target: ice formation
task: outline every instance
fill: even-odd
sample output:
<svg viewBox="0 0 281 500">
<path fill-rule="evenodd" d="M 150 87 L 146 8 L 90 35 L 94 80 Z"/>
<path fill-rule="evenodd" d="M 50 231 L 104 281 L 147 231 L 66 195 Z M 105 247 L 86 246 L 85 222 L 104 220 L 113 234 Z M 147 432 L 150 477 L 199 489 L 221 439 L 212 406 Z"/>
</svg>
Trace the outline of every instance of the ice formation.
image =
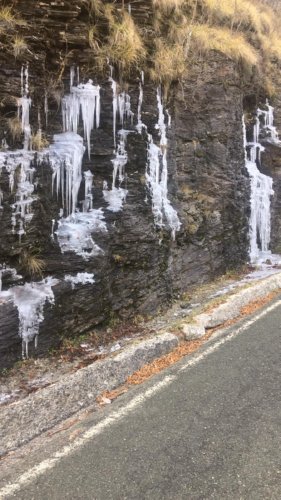
<svg viewBox="0 0 281 500">
<path fill-rule="evenodd" d="M 78 84 L 77 86 L 73 86 L 74 80 L 74 70 L 72 67 L 70 76 L 71 82 L 70 94 L 63 97 L 62 102 L 63 131 L 67 132 L 73 132 L 77 134 L 80 116 L 81 112 L 84 131 L 84 137 L 87 143 L 88 155 L 90 159 L 90 141 L 91 133 L 94 127 L 98 128 L 100 123 L 100 85 L 93 85 L 93 81 L 89 80 L 87 84 Z"/>
<path fill-rule="evenodd" d="M 48 155 L 50 164 L 53 171 L 52 179 L 53 183 L 52 190 L 56 190 L 57 196 L 61 195 L 62 205 L 67 215 L 75 212 L 78 202 L 78 194 L 82 179 L 82 162 L 85 149 L 82 137 L 74 132 L 67 132 L 62 134 L 58 134 L 54 136 L 54 143 L 50 145 L 47 153 Z"/>
<path fill-rule="evenodd" d="M 110 65 L 111 75 L 109 78 L 110 83 L 111 81 L 112 95 L 112 99 L 113 119 L 113 132 L 114 144 L 114 148 L 116 145 L 116 124 L 118 105 L 117 86 L 117 82 L 113 79 L 112 75 L 113 73 L 113 69 Z"/>
<path fill-rule="evenodd" d="M 105 200 L 108 204 L 108 210 L 113 212 L 117 212 L 122 209 L 123 203 L 126 198 L 128 192 L 125 188 L 120 187 L 125 177 L 125 166 L 128 159 L 126 149 L 126 145 L 127 135 L 131 132 L 123 129 L 118 132 L 118 138 L 119 138 L 117 147 L 114 153 L 114 159 L 112 160 L 113 166 L 113 172 L 112 189 L 110 190 L 104 185 L 103 195 Z M 119 185 L 117 188 L 117 184 Z"/>
<path fill-rule="evenodd" d="M 261 173 L 258 168 L 257 162 L 260 162 L 260 153 L 264 150 L 263 146 L 259 143 L 260 127 L 259 111 L 253 131 L 253 141 L 248 143 L 246 137 L 246 128 L 243 116 L 243 127 L 245 155 L 245 164 L 251 180 L 251 211 L 249 224 L 250 226 L 250 259 L 252 263 L 257 262 L 262 258 L 265 258 L 271 254 L 269 250 L 271 227 L 271 197 L 274 193 L 273 188 L 273 179 Z M 248 148 L 249 150 L 249 159 L 248 156 Z"/>
<path fill-rule="evenodd" d="M 49 148 L 47 152 L 51 166 L 53 170 L 53 191 L 56 190 L 57 196 L 61 195 L 63 210 L 60 215 L 57 229 L 55 233 L 62 252 L 74 252 L 85 259 L 101 253 L 101 249 L 95 243 L 92 238 L 92 233 L 98 231 L 106 231 L 106 226 L 102 209 L 94 210 L 92 207 L 93 200 L 92 195 L 93 174 L 89 171 L 84 172 L 85 194 L 85 198 L 82 203 L 82 212 L 78 208 L 78 194 L 83 179 L 82 174 L 82 161 L 85 149 L 82 137 L 73 132 L 54 135 L 54 142 Z M 63 217 L 65 212 L 66 217 Z"/>
<path fill-rule="evenodd" d="M 21 98 L 18 99 L 18 116 L 21 121 L 21 125 L 24 136 L 24 142 L 23 146 L 24 150 L 28 150 L 30 147 L 31 132 L 30 121 L 30 114 L 31 100 L 29 96 L 29 75 L 28 66 L 21 69 Z"/>
<path fill-rule="evenodd" d="M 165 119 L 160 89 L 158 87 L 157 92 L 158 118 L 158 122 L 155 127 L 159 131 L 160 141 L 160 145 L 159 146 L 154 143 L 151 135 L 148 135 L 148 155 L 146 173 L 146 180 L 152 199 L 152 209 L 156 225 L 163 228 L 166 221 L 172 233 L 172 237 L 175 238 L 175 234 L 180 228 L 181 224 L 176 211 L 172 206 L 168 198 L 168 176 L 167 153 L 167 140 Z"/>
<path fill-rule="evenodd" d="M 65 281 L 70 283 L 73 290 L 75 287 L 75 285 L 82 284 L 80 285 L 93 284 L 95 283 L 94 276 L 94 274 L 85 272 L 81 273 L 79 273 L 75 276 L 67 275 L 65 275 Z"/>
<path fill-rule="evenodd" d="M 122 126 L 124 125 L 124 121 L 130 121 L 131 124 L 133 124 L 133 120 L 134 114 L 131 110 L 130 96 L 125 92 L 124 91 L 118 95 L 118 108 L 120 120 Z"/>
<path fill-rule="evenodd" d="M 274 125 L 274 107 L 272 107 L 269 103 L 267 99 L 266 101 L 266 105 L 268 109 L 267 110 L 263 110 L 259 109 L 257 111 L 258 117 L 263 117 L 263 129 L 265 129 L 265 131 L 269 133 L 269 139 L 274 143 L 280 144 L 278 133 L 276 128 Z"/>
<path fill-rule="evenodd" d="M 58 280 L 49 277 L 41 281 L 42 282 L 27 283 L 21 286 L 15 286 L 6 291 L 0 293 L 0 299 L 11 300 L 18 310 L 19 320 L 19 334 L 22 340 L 22 353 L 23 357 L 28 357 L 28 343 L 35 339 L 35 347 L 37 347 L 37 341 L 40 323 L 44 320 L 44 306 L 46 302 L 53 304 L 54 302 L 54 294 L 52 288 L 54 286 L 58 283 Z"/>
<path fill-rule="evenodd" d="M 136 128 L 139 134 L 140 133 L 141 134 L 143 129 L 145 129 L 147 128 L 145 124 L 142 121 L 142 113 L 143 93 L 144 77 L 144 73 L 142 70 L 141 75 L 141 80 L 139 84 L 139 95 L 138 102 L 137 119 L 137 123 Z"/>
<path fill-rule="evenodd" d="M 92 237 L 92 233 L 97 232 L 106 232 L 107 230 L 102 209 L 93 209 L 86 212 L 78 212 L 73 213 L 67 217 L 63 218 L 58 221 L 58 227 L 55 232 L 62 252 L 73 252 L 80 256 L 86 260 L 103 252 L 94 241 Z"/>
<path fill-rule="evenodd" d="M 35 169 L 32 165 L 34 161 L 35 152 L 30 151 L 31 130 L 29 118 L 30 113 L 31 101 L 29 97 L 28 70 L 28 66 L 22 67 L 21 74 L 21 92 L 22 96 L 18 100 L 18 116 L 21 121 L 21 126 L 24 137 L 23 145 L 23 149 L 13 151 L 5 150 L 0 152 L 0 172 L 4 167 L 7 172 L 9 177 L 9 182 L 10 192 L 13 193 L 16 184 L 15 201 L 11 206 L 12 210 L 11 225 L 12 223 L 12 232 L 18 234 L 20 238 L 25 232 L 25 224 L 31 220 L 33 216 L 32 207 L 32 203 L 36 198 L 34 195 L 35 186 L 33 180 Z M 3 198 L 3 194 L 0 198 L 0 206 Z"/>
</svg>

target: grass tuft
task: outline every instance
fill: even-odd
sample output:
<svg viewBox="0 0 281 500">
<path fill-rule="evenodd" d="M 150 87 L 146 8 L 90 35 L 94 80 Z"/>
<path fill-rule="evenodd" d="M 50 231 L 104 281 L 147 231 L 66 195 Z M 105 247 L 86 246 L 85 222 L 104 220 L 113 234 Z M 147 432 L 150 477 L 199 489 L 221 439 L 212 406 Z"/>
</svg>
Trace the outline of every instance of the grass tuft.
<svg viewBox="0 0 281 500">
<path fill-rule="evenodd" d="M 206 24 L 194 26 L 192 30 L 192 42 L 196 50 L 205 53 L 212 50 L 220 52 L 236 62 L 241 62 L 245 63 L 249 66 L 254 66 L 258 65 L 260 59 L 258 53 L 253 46 L 248 43 L 245 37 L 242 33 L 233 33 L 226 28 L 212 27 Z"/>
<path fill-rule="evenodd" d="M 16 35 L 14 39 L 12 44 L 13 48 L 13 52 L 15 57 L 16 58 L 22 55 L 28 50 L 28 46 L 23 37 Z"/>
</svg>

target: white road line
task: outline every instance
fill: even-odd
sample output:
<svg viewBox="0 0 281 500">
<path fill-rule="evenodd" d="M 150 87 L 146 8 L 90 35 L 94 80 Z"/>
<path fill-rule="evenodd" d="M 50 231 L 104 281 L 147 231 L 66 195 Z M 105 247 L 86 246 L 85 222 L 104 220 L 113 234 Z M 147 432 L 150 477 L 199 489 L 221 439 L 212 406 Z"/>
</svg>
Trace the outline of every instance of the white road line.
<svg viewBox="0 0 281 500">
<path fill-rule="evenodd" d="M 180 371 L 184 371 L 188 369 L 192 366 L 196 364 L 215 351 L 224 344 L 230 341 L 241 333 L 249 328 L 250 326 L 281 305 L 281 299 L 275 303 L 271 305 L 264 310 L 258 315 L 246 322 L 241 327 L 224 337 L 208 348 L 202 353 L 192 359 L 187 361 L 180 369 Z"/>
<path fill-rule="evenodd" d="M 74 452 L 77 449 L 85 445 L 88 441 L 101 433 L 107 427 L 123 418 L 159 391 L 171 383 L 177 376 L 167 376 L 162 380 L 141 394 L 135 397 L 126 405 L 122 408 L 116 411 L 94 426 L 84 433 L 82 437 L 78 439 L 70 445 L 65 446 L 62 450 L 58 451 L 49 459 L 43 461 L 20 476 L 15 483 L 9 484 L 0 490 L 0 499 L 4 499 L 18 491 L 22 487 L 30 483 L 36 478 L 54 467 L 58 461 Z"/>
<path fill-rule="evenodd" d="M 87 431 L 79 438 L 71 444 L 66 446 L 61 450 L 56 452 L 52 457 L 43 461 L 18 477 L 15 483 L 9 484 L 0 490 L 0 500 L 4 499 L 20 490 L 20 488 L 27 485 L 44 473 L 53 468 L 62 458 L 66 457 L 85 444 L 90 440 L 101 433 L 106 428 L 125 417 L 139 406 L 158 392 L 173 382 L 177 377 L 177 375 L 166 376 L 166 377 L 143 393 L 138 395 L 122 408 L 116 411 L 94 426 Z M 267 314 L 281 305 L 281 299 L 267 308 L 258 315 L 248 321 L 238 329 L 209 347 L 202 353 L 187 362 L 178 370 L 178 374 L 183 371 L 195 365 L 218 349 L 222 345 L 230 341 Z"/>
</svg>

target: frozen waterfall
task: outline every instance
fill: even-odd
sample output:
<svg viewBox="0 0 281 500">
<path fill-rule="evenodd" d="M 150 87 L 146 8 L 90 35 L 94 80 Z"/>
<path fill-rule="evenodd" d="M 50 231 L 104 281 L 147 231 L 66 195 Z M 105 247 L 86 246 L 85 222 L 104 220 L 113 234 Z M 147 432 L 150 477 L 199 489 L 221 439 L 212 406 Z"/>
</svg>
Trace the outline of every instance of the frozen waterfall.
<svg viewBox="0 0 281 500">
<path fill-rule="evenodd" d="M 264 111 L 258 110 L 253 132 L 253 142 L 247 142 L 245 121 L 243 116 L 243 126 L 245 157 L 245 164 L 251 180 L 251 211 L 249 225 L 250 223 L 250 262 L 255 263 L 270 257 L 271 253 L 269 249 L 271 228 L 271 197 L 274 193 L 273 188 L 273 180 L 271 177 L 261 173 L 258 168 L 257 164 L 260 160 L 262 151 L 264 151 L 264 147 L 259 143 L 259 139 L 261 128 L 265 128 L 272 132 L 274 139 L 278 137 L 276 130 L 273 126 L 273 108 L 268 105 L 268 111 Z M 265 123 L 261 125 L 260 120 L 261 115 L 265 117 Z"/>
</svg>

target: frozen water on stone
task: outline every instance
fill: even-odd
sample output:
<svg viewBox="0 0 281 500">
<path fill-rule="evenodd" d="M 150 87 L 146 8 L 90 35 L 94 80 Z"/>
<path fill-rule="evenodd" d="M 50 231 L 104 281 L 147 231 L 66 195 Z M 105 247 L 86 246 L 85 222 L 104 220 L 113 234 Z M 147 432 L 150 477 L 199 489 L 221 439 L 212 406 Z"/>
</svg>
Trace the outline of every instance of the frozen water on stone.
<svg viewBox="0 0 281 500">
<path fill-rule="evenodd" d="M 22 96 L 17 100 L 18 112 L 18 116 L 21 121 L 21 127 L 24 134 L 24 141 L 23 148 L 27 151 L 30 147 L 31 132 L 30 121 L 30 109 L 32 101 L 29 96 L 29 81 L 28 66 L 25 68 L 22 67 L 21 74 L 21 92 Z"/>
<path fill-rule="evenodd" d="M 54 235 L 55 221 L 56 223 L 55 219 L 52 219 L 52 227 L 51 234 L 51 238 L 54 239 Z"/>
<path fill-rule="evenodd" d="M 74 76 L 74 67 L 71 70 L 71 85 L 70 94 L 63 97 L 62 102 L 62 106 L 63 128 L 65 132 L 73 132 L 77 134 L 80 116 L 81 112 L 84 130 L 84 136 L 87 143 L 88 155 L 90 159 L 90 141 L 91 133 L 94 127 L 98 128 L 100 123 L 100 85 L 93 85 L 93 81 L 89 80 L 87 84 L 78 84 L 77 86 L 73 86 Z"/>
<path fill-rule="evenodd" d="M 180 228 L 181 224 L 176 211 L 172 206 L 168 198 L 168 175 L 167 152 L 167 144 L 166 127 L 163 106 L 159 87 L 157 90 L 158 122 L 155 127 L 155 128 L 159 130 L 160 142 L 160 146 L 158 146 L 154 143 L 151 135 L 148 135 L 148 156 L 146 172 L 146 180 L 152 199 L 152 209 L 156 225 L 160 227 L 164 227 L 166 221 L 170 229 L 173 237 L 175 239 L 175 234 Z"/>
<path fill-rule="evenodd" d="M 259 119 L 260 113 L 258 113 L 257 121 L 254 127 L 254 138 L 253 143 L 247 143 L 245 122 L 243 116 L 243 131 L 245 152 L 245 164 L 251 180 L 251 211 L 249 224 L 250 226 L 250 261 L 254 263 L 259 261 L 261 254 L 270 257 L 271 253 L 269 250 L 271 227 L 271 196 L 274 194 L 273 189 L 273 182 L 272 178 L 261 173 L 258 168 L 256 162 L 261 160 L 256 151 L 262 151 L 263 149 L 259 142 L 260 126 Z M 250 159 L 248 159 L 247 152 L 247 147 L 250 147 Z"/>
<path fill-rule="evenodd" d="M 77 134 L 73 132 L 69 132 L 62 134 L 54 135 L 54 142 L 47 151 L 50 163 L 53 170 L 53 191 L 55 186 L 57 194 L 61 193 L 63 205 L 67 216 L 63 218 L 63 211 L 59 212 L 61 218 L 58 222 L 58 227 L 55 233 L 62 252 L 73 252 L 80 256 L 86 260 L 103 252 L 100 248 L 94 241 L 92 237 L 93 232 L 107 231 L 102 209 L 94 210 L 92 208 L 93 199 L 92 192 L 93 175 L 89 170 L 84 172 L 85 192 L 85 199 L 82 203 L 82 212 L 78 210 L 78 194 L 82 179 L 82 161 L 85 148 L 83 144 L 83 139 Z"/>
<path fill-rule="evenodd" d="M 125 201 L 128 191 L 124 189 L 119 187 L 120 188 L 112 188 L 112 190 L 104 190 L 103 193 L 104 198 L 108 205 L 107 209 L 110 211 L 114 212 L 118 212 L 122 209 L 124 201 Z"/>
<path fill-rule="evenodd" d="M 85 199 L 83 203 L 83 211 L 86 212 L 92 209 L 93 207 L 93 198 L 92 191 L 93 179 L 93 175 L 89 169 L 88 171 L 84 172 L 85 190 Z"/>
<path fill-rule="evenodd" d="M 45 91 L 44 106 L 45 120 L 46 128 L 48 125 L 48 116 L 49 112 L 48 97 L 46 92 Z"/>
<path fill-rule="evenodd" d="M 54 143 L 50 145 L 45 154 L 47 153 L 51 167 L 53 171 L 52 179 L 53 183 L 52 190 L 55 188 L 57 196 L 61 195 L 63 207 L 68 215 L 75 212 L 78 202 L 78 194 L 82 179 L 82 162 L 85 149 L 82 137 L 73 132 L 67 132 L 62 134 L 58 134 L 54 136 Z"/>
<path fill-rule="evenodd" d="M 44 306 L 46 302 L 53 304 L 54 302 L 54 294 L 52 288 L 54 286 L 58 283 L 58 280 L 49 277 L 39 282 L 26 283 L 21 286 L 15 286 L 4 292 L 0 292 L 0 299 L 11 300 L 18 310 L 19 320 L 19 334 L 22 340 L 22 353 L 23 357 L 28 357 L 28 345 L 30 341 L 35 340 L 35 347 L 37 344 L 37 339 L 39 332 L 40 323 L 44 320 Z"/>
<path fill-rule="evenodd" d="M 82 284 L 80 285 L 93 284 L 95 283 L 94 276 L 94 274 L 85 272 L 81 273 L 79 273 L 75 276 L 67 275 L 65 277 L 65 281 L 70 283 L 73 290 L 75 287 L 75 285 Z"/>
<path fill-rule="evenodd" d="M 111 66 L 111 75 L 109 78 L 110 83 L 111 81 L 112 95 L 113 93 L 112 99 L 113 119 L 113 132 L 114 144 L 114 148 L 116 145 L 116 122 L 118 105 L 117 86 L 117 85 L 116 81 L 112 78 L 112 72 L 113 70 Z"/>
<path fill-rule="evenodd" d="M 130 121 L 131 124 L 133 124 L 133 120 L 134 114 L 131 110 L 130 96 L 125 92 L 123 92 L 118 95 L 118 108 L 120 120 L 120 121 L 123 127 L 125 121 Z"/>
<path fill-rule="evenodd" d="M 24 234 L 24 225 L 31 220 L 33 216 L 32 209 L 32 203 L 37 198 L 33 195 L 34 191 L 33 177 L 35 170 L 31 165 L 34 158 L 34 152 L 23 150 L 17 150 L 13 151 L 0 152 L 0 169 L 5 168 L 9 176 L 9 183 L 10 191 L 14 192 L 16 172 L 19 171 L 16 188 L 15 197 L 15 202 L 11 207 L 13 211 L 12 218 L 12 227 L 15 232 L 16 224 L 22 226 L 22 234 Z"/>
<path fill-rule="evenodd" d="M 138 102 L 137 119 L 137 123 L 136 128 L 139 134 L 140 133 L 141 134 L 143 129 L 147 129 L 146 125 L 142 122 L 142 112 L 143 94 L 144 74 L 143 70 L 141 73 L 141 80 L 139 84 L 139 95 Z"/>
<path fill-rule="evenodd" d="M 97 232 L 106 232 L 107 230 L 102 209 L 92 210 L 86 212 L 76 212 L 58 221 L 58 228 L 55 233 L 62 252 L 73 252 L 80 256 L 84 259 L 87 260 L 94 256 L 103 253 L 99 246 L 93 241 L 92 233 Z"/>
<path fill-rule="evenodd" d="M 258 109 L 257 113 L 259 117 L 262 116 L 264 121 L 263 128 L 268 132 L 270 137 L 269 138 L 272 142 L 280 146 L 280 142 L 277 130 L 275 126 L 274 125 L 274 109 L 275 108 L 270 105 L 268 100 L 266 100 L 266 105 L 268 109 L 267 111 L 265 110 Z"/>
<path fill-rule="evenodd" d="M 125 177 L 125 166 L 127 162 L 128 158 L 126 150 L 126 144 L 127 136 L 131 131 L 121 129 L 118 133 L 118 139 L 119 137 L 117 148 L 114 153 L 115 157 L 112 161 L 113 165 L 113 172 L 112 189 L 108 190 L 104 185 L 103 194 L 104 198 L 108 205 L 107 209 L 113 212 L 117 212 L 121 210 L 125 199 L 128 193 L 126 189 L 120 187 Z M 117 183 L 120 185 L 117 187 Z"/>
</svg>

